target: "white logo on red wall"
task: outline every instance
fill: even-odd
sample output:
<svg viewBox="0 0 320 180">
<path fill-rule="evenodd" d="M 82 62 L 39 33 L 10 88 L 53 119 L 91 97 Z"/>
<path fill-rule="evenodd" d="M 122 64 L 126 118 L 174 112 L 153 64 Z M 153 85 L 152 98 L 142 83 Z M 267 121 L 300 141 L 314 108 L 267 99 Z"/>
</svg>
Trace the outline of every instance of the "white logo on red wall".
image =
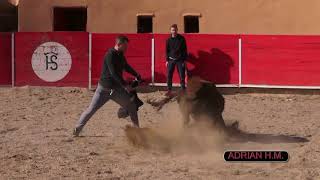
<svg viewBox="0 0 320 180">
<path fill-rule="evenodd" d="M 55 82 L 60 80 L 64 78 L 69 72 L 71 68 L 72 62 L 71 55 L 67 49 L 66 47 L 59 43 L 55 42 L 46 42 L 37 47 L 32 56 L 32 67 L 36 75 L 41 79 L 48 82 Z"/>
</svg>

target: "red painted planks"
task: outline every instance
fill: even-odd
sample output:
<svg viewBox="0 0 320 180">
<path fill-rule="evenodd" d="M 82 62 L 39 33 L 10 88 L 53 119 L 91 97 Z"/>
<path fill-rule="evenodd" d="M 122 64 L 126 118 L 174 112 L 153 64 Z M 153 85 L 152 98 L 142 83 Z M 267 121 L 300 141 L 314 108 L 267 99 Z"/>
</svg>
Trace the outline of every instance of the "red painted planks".
<svg viewBox="0 0 320 180">
<path fill-rule="evenodd" d="M 16 85 L 19 86 L 27 85 L 40 86 L 67 86 L 88 87 L 88 46 L 89 48 L 88 39 L 88 33 L 80 32 L 61 32 L 39 33 L 28 33 L 20 32 L 15 34 L 15 52 L 16 60 L 15 58 L 16 70 Z"/>
<path fill-rule="evenodd" d="M 242 54 L 242 84 L 269 85 L 300 86 L 320 86 L 320 36 L 277 36 L 265 35 L 267 36 L 259 35 L 246 35 L 248 36 L 241 36 L 243 45 Z"/>
<path fill-rule="evenodd" d="M 0 85 L 11 85 L 12 68 L 11 63 L 12 65 L 11 50 L 11 33 L 0 33 Z"/>
<path fill-rule="evenodd" d="M 125 56 L 128 62 L 147 82 L 151 82 L 151 50 L 152 50 L 151 46 L 152 34 L 125 34 L 129 39 L 129 45 L 128 50 Z M 100 77 L 100 74 L 102 70 L 102 66 L 104 57 L 109 48 L 113 48 L 115 44 L 115 39 L 119 34 L 103 34 L 93 33 L 92 36 L 92 84 L 95 85 L 97 84 Z M 125 73 L 125 79 L 132 77 Z"/>
<path fill-rule="evenodd" d="M 238 84 L 239 78 L 238 45 L 239 35 L 216 35 L 194 34 L 184 34 L 186 39 L 188 48 L 189 56 L 187 65 L 189 70 L 192 75 L 197 75 L 205 79 L 218 84 Z M 166 39 L 170 36 L 166 34 L 154 34 L 155 40 L 155 79 L 156 83 L 166 83 L 165 49 Z M 177 71 L 176 69 L 174 76 L 174 82 L 178 84 L 179 80 Z"/>
</svg>

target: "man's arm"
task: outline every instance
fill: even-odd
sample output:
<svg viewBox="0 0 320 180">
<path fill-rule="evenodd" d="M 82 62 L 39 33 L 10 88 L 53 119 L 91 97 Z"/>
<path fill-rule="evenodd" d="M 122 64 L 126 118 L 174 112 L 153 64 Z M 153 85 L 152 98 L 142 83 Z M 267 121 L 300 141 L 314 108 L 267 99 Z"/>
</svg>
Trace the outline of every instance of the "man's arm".
<svg viewBox="0 0 320 180">
<path fill-rule="evenodd" d="M 123 79 L 123 78 L 118 75 L 115 71 L 114 60 L 113 55 L 112 53 L 108 53 L 108 55 L 107 55 L 105 60 L 107 64 L 109 71 L 114 80 L 120 84 L 120 85 L 124 87 L 125 85 L 126 87 L 126 83 Z"/>
<path fill-rule="evenodd" d="M 127 62 L 125 66 L 125 71 L 136 77 L 139 77 L 140 76 Z"/>
<path fill-rule="evenodd" d="M 166 61 L 169 61 L 169 54 L 170 50 L 169 43 L 169 39 L 167 39 L 166 44 Z"/>
<path fill-rule="evenodd" d="M 181 51 L 182 55 L 181 53 L 182 57 L 182 60 L 185 61 L 188 57 L 187 46 L 185 38 L 182 36 L 182 40 Z"/>
<path fill-rule="evenodd" d="M 138 73 L 128 64 L 126 59 L 125 58 L 125 63 L 124 70 L 134 76 L 139 79 L 141 78 L 139 74 L 140 73 Z"/>
</svg>

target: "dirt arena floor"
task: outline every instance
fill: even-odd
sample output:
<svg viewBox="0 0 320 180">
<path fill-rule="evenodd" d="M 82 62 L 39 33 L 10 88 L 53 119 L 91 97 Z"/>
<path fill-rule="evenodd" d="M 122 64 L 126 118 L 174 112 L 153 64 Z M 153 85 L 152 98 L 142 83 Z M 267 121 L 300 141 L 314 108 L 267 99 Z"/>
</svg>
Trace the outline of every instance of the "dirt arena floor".
<svg viewBox="0 0 320 180">
<path fill-rule="evenodd" d="M 320 179 L 320 95 L 275 94 L 257 93 L 229 93 L 225 95 L 226 103 L 224 118 L 227 124 L 237 121 L 240 123 L 239 127 L 243 132 L 259 134 L 267 139 L 274 138 L 275 141 L 254 141 L 213 143 L 207 146 L 202 146 L 201 151 L 194 151 L 198 144 L 180 147 L 169 152 L 159 151 L 155 149 L 148 150 L 134 147 L 128 142 L 124 132 L 124 127 L 131 122 L 125 119 L 118 119 L 116 112 L 119 106 L 114 103 L 110 102 L 100 109 L 89 122 L 79 138 L 72 138 L 72 130 L 81 113 L 88 105 L 94 92 L 85 89 L 69 88 L 38 88 L 22 87 L 20 88 L 0 88 L 0 179 L 143 179 L 218 179 L 289 179 L 305 180 Z M 170 102 L 159 111 L 146 102 L 139 112 L 141 127 L 163 127 L 171 133 L 177 131 L 181 120 L 180 114 L 176 102 Z M 285 150 L 289 152 L 290 158 L 288 163 L 228 163 L 223 160 L 223 154 L 224 150 Z M 310 142 L 278 142 L 277 137 L 281 135 L 307 138 Z M 164 96 L 162 92 L 139 93 L 141 100 L 160 99 Z M 199 141 L 210 142 L 208 138 L 199 139 Z M 214 137 L 211 142 L 217 142 Z"/>
</svg>

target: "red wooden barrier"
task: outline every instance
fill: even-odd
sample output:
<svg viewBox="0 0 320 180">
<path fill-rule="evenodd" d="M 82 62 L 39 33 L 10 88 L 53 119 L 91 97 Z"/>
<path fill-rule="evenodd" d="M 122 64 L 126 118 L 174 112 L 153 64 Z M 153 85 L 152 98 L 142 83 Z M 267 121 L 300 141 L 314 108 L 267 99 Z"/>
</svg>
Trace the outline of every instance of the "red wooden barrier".
<svg viewBox="0 0 320 180">
<path fill-rule="evenodd" d="M 15 34 L 15 75 L 16 85 L 73 86 L 88 87 L 89 70 L 88 54 L 89 48 L 88 33 L 77 32 L 41 33 L 24 33 L 20 32 Z M 278 36 L 244 35 L 242 39 L 242 84 L 263 85 L 300 86 L 320 86 L 320 47 L 320 36 Z M 191 74 L 200 76 L 204 79 L 220 84 L 239 84 L 239 58 L 238 35 L 211 35 L 185 34 L 190 55 L 188 59 L 188 68 Z M 165 50 L 165 43 L 169 35 L 165 34 L 127 34 L 130 40 L 127 56 L 128 61 L 147 81 L 151 82 L 151 67 L 152 37 L 155 37 L 155 83 L 166 83 Z M 113 47 L 117 34 L 92 34 L 92 84 L 96 84 L 100 76 L 104 55 L 108 49 Z M 0 34 L 0 85 L 11 85 L 11 34 Z M 176 72 L 173 79 L 176 84 L 180 81 Z"/>
<path fill-rule="evenodd" d="M 151 46 L 152 34 L 125 34 L 129 39 L 129 44 L 128 51 L 125 56 L 128 62 L 147 82 L 151 82 L 151 50 L 152 50 Z M 94 33 L 92 36 L 92 84 L 95 85 L 98 83 L 102 69 L 103 60 L 106 53 L 109 49 L 114 47 L 116 37 L 120 34 L 98 34 Z M 125 73 L 125 78 L 128 79 L 129 75 Z"/>
<path fill-rule="evenodd" d="M 11 85 L 12 81 L 11 83 L 11 63 L 12 65 L 11 58 L 11 33 L 0 33 L 0 85 Z"/>
<path fill-rule="evenodd" d="M 238 63 L 239 55 L 239 51 L 238 47 L 239 35 L 211 35 L 187 34 L 183 36 L 185 36 L 187 43 L 189 55 L 188 61 L 187 65 L 189 70 L 192 75 L 197 75 L 206 80 L 219 84 L 238 84 L 239 80 L 239 61 Z M 165 52 L 166 39 L 170 36 L 166 34 L 154 34 L 155 40 L 155 83 L 165 83 L 166 79 Z M 173 80 L 174 83 L 179 83 L 179 77 L 176 69 Z"/>
<path fill-rule="evenodd" d="M 301 86 L 320 86 L 320 36 L 273 36 L 251 35 L 246 36 L 242 36 L 243 47 L 242 54 L 242 83 L 245 84 L 268 85 L 278 85 Z"/>
<path fill-rule="evenodd" d="M 80 32 L 71 32 L 31 33 L 20 32 L 15 34 L 15 43 L 16 85 L 19 86 L 27 85 L 42 86 L 70 86 L 87 87 L 89 79 L 88 65 L 88 33 Z"/>
</svg>

